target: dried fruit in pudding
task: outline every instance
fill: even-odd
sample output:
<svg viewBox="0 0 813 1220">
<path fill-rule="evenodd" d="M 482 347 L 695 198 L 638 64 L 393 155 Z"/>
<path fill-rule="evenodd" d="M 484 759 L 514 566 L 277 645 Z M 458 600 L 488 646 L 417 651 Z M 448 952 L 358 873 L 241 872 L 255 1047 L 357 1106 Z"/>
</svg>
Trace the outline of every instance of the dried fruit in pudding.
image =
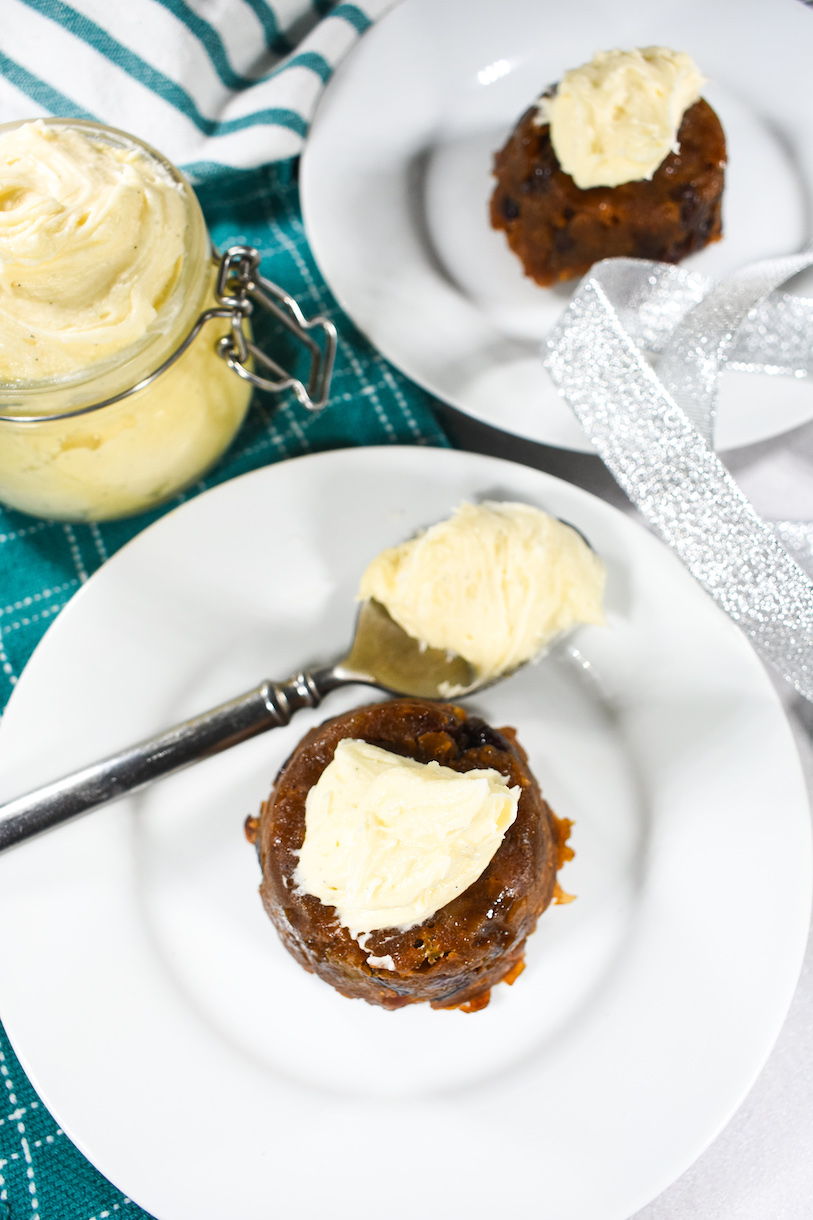
<svg viewBox="0 0 813 1220">
<path fill-rule="evenodd" d="M 309 731 L 283 768 L 258 819 L 249 819 L 247 834 L 257 845 L 262 872 L 261 897 L 286 947 L 298 962 L 342 993 L 389 1009 L 427 1000 L 434 1007 L 476 1010 L 488 1004 L 490 988 L 500 981 L 513 981 L 522 968 L 524 942 L 550 901 L 567 897 L 557 888 L 556 871 L 573 854 L 565 844 L 571 823 L 556 818 L 543 798 L 512 729 L 496 730 L 454 705 L 407 699 L 363 706 Z M 320 832 L 320 823 L 336 829 L 335 838 Z M 313 819 L 315 843 L 308 846 Z M 331 783 L 330 766 L 339 772 Z"/>
<path fill-rule="evenodd" d="M 721 205 L 726 158 L 725 136 L 715 112 L 698 94 L 703 79 L 688 56 L 653 46 L 632 52 L 611 51 L 598 54 L 591 63 L 569 73 L 522 116 L 504 148 L 495 157 L 496 184 L 490 207 L 492 227 L 503 231 L 528 276 L 544 287 L 585 273 L 597 260 L 615 256 L 639 257 L 674 263 L 722 235 Z"/>
</svg>

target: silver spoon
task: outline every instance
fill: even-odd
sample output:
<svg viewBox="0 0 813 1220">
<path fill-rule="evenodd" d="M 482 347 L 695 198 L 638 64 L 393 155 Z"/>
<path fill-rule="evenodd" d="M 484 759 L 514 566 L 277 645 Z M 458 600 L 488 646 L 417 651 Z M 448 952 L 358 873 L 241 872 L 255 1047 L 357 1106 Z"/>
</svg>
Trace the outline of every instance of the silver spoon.
<svg viewBox="0 0 813 1220">
<path fill-rule="evenodd" d="M 118 798 L 201 759 L 206 758 L 272 728 L 287 725 L 297 710 L 317 707 L 328 693 L 344 685 L 363 684 L 394 695 L 439 699 L 469 695 L 487 684 L 463 658 L 440 649 L 424 647 L 397 625 L 382 605 L 372 600 L 363 603 L 358 614 L 353 642 L 348 655 L 334 665 L 298 673 L 284 682 L 264 681 L 254 690 L 155 736 L 0 806 L 0 852 L 97 806 Z"/>
</svg>

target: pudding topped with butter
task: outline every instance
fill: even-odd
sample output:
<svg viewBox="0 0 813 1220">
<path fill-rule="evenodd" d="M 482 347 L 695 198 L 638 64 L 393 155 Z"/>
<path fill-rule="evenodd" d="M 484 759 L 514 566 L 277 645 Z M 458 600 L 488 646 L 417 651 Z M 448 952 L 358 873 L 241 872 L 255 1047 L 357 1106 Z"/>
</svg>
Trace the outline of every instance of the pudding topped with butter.
<svg viewBox="0 0 813 1220">
<path fill-rule="evenodd" d="M 545 801 L 512 728 L 497 729 L 455 705 L 417 699 L 399 699 L 358 707 L 308 731 L 280 772 L 257 817 L 247 819 L 246 835 L 256 846 L 262 872 L 261 899 L 286 948 L 299 963 L 342 993 L 390 1009 L 427 1001 L 435 1007 L 476 1011 L 487 1004 L 491 987 L 503 980 L 511 983 L 521 972 L 525 940 L 549 903 L 569 900 L 556 881 L 557 870 L 573 855 L 566 843 L 571 822 L 557 819 Z"/>
<path fill-rule="evenodd" d="M 156 158 L 148 158 L 140 149 L 93 138 L 87 131 L 33 121 L 0 132 L 0 382 L 38 381 L 87 370 L 144 340 L 179 280 L 186 242 L 187 207 L 179 185 Z M 162 316 L 161 326 L 171 325 L 173 317 Z"/>
<path fill-rule="evenodd" d="M 623 257 L 676 263 L 723 236 L 722 201 L 727 157 L 725 136 L 717 114 L 699 92 L 705 80 L 689 54 L 658 45 L 629 50 L 608 50 L 597 53 L 591 61 L 564 73 L 522 116 L 494 160 L 495 188 L 490 201 L 491 226 L 505 233 L 509 249 L 518 257 L 525 274 L 543 288 L 584 275 L 601 259 Z"/>
</svg>

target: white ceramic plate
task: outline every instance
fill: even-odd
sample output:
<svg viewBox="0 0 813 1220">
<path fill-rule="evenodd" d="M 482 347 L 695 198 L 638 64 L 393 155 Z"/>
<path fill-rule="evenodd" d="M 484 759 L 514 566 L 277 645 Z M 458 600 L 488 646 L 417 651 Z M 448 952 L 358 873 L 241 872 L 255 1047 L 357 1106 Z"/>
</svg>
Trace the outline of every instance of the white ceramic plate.
<svg viewBox="0 0 813 1220">
<path fill-rule="evenodd" d="M 813 14 L 793 0 L 744 0 L 735 7 L 698 0 L 567 0 L 405 0 L 366 35 L 328 85 L 310 133 L 302 166 L 302 198 L 307 235 L 321 270 L 346 311 L 389 359 L 427 389 L 468 414 L 521 437 L 565 448 L 591 451 L 580 426 L 541 366 L 538 348 L 569 300 L 572 288 L 541 289 L 523 276 L 520 264 L 488 220 L 492 160 L 519 116 L 547 85 L 600 49 L 659 44 L 690 52 L 710 82 L 704 93 L 719 112 L 729 146 L 723 241 L 685 261 L 686 266 L 716 277 L 754 259 L 797 251 L 807 238 L 813 190 L 813 100 L 806 84 Z M 719 448 L 739 446 L 774 435 L 813 417 L 813 388 L 797 380 L 727 373 L 722 381 L 717 433 Z"/>
<path fill-rule="evenodd" d="M 397 448 L 344 451 L 286 462 L 227 483 L 169 514 L 114 556 L 61 613 L 26 668 L 0 727 L 0 800 L 302 664 L 337 654 L 351 633 L 355 584 L 370 557 L 469 498 L 509 496 L 535 503 L 576 524 L 606 560 L 608 626 L 583 629 L 555 654 L 484 694 L 476 705 L 494 724 L 515 724 L 552 806 L 574 822 L 575 859 L 562 878 L 578 901 L 547 912 L 529 945 L 528 968 L 514 988 L 497 987 L 490 1008 L 475 1016 L 416 1008 L 389 1013 L 340 997 L 289 959 L 259 904 L 257 862 L 241 831 L 293 744 L 314 722 L 367 699 L 362 688 L 335 694 L 318 711 L 0 858 L 0 1012 L 23 1065 L 62 1126 L 106 1176 L 160 1220 L 221 1220 L 225 1216 L 414 1220 L 416 1214 L 489 1220 L 506 1210 L 566 1220 L 622 1220 L 660 1191 L 696 1157 L 740 1102 L 770 1050 L 795 986 L 808 922 L 811 857 L 806 799 L 792 739 L 771 684 L 745 641 L 658 542 L 603 501 L 535 471 L 467 453 Z"/>
</svg>

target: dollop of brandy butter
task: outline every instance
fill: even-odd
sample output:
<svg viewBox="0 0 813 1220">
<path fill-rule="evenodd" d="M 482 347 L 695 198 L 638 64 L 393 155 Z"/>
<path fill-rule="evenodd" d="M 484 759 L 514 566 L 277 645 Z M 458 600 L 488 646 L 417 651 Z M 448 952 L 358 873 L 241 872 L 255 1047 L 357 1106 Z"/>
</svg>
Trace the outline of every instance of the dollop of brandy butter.
<svg viewBox="0 0 813 1220">
<path fill-rule="evenodd" d="M 338 919 L 355 936 L 388 927 L 408 928 L 424 921 L 475 882 L 488 865 L 517 814 L 520 788 L 510 787 L 495 769 L 478 769 L 460 773 L 434 762 L 424 764 L 357 739 L 339 740 L 334 757 L 306 797 L 306 834 L 293 880 L 299 889 L 336 908 Z"/>
<path fill-rule="evenodd" d="M 603 624 L 602 597 L 605 579 L 605 567 L 576 530 L 533 506 L 518 503 L 486 501 L 477 505 L 462 503 L 448 520 L 435 524 L 410 541 L 382 551 L 363 573 L 358 598 L 372 598 L 384 605 L 393 619 L 411 636 L 432 647 L 446 649 L 466 659 L 484 680 L 496 677 L 541 654 L 554 638 L 579 623 Z"/>
<path fill-rule="evenodd" d="M 654 46 L 627 51 L 614 50 L 597 53 L 590 62 L 567 72 L 553 92 L 538 99 L 538 123 L 550 125 L 550 138 L 561 167 L 581 190 L 601 186 L 613 187 L 628 182 L 649 179 L 671 151 L 678 151 L 677 135 L 685 111 L 699 99 L 704 78 L 688 54 Z"/>
<path fill-rule="evenodd" d="M 33 121 L 0 133 L 0 380 L 6 382 L 37 381 L 66 375 L 104 361 L 143 339 L 177 281 L 184 253 L 186 210 L 181 192 L 159 163 L 138 150 L 87 137 L 83 132 Z"/>
</svg>

